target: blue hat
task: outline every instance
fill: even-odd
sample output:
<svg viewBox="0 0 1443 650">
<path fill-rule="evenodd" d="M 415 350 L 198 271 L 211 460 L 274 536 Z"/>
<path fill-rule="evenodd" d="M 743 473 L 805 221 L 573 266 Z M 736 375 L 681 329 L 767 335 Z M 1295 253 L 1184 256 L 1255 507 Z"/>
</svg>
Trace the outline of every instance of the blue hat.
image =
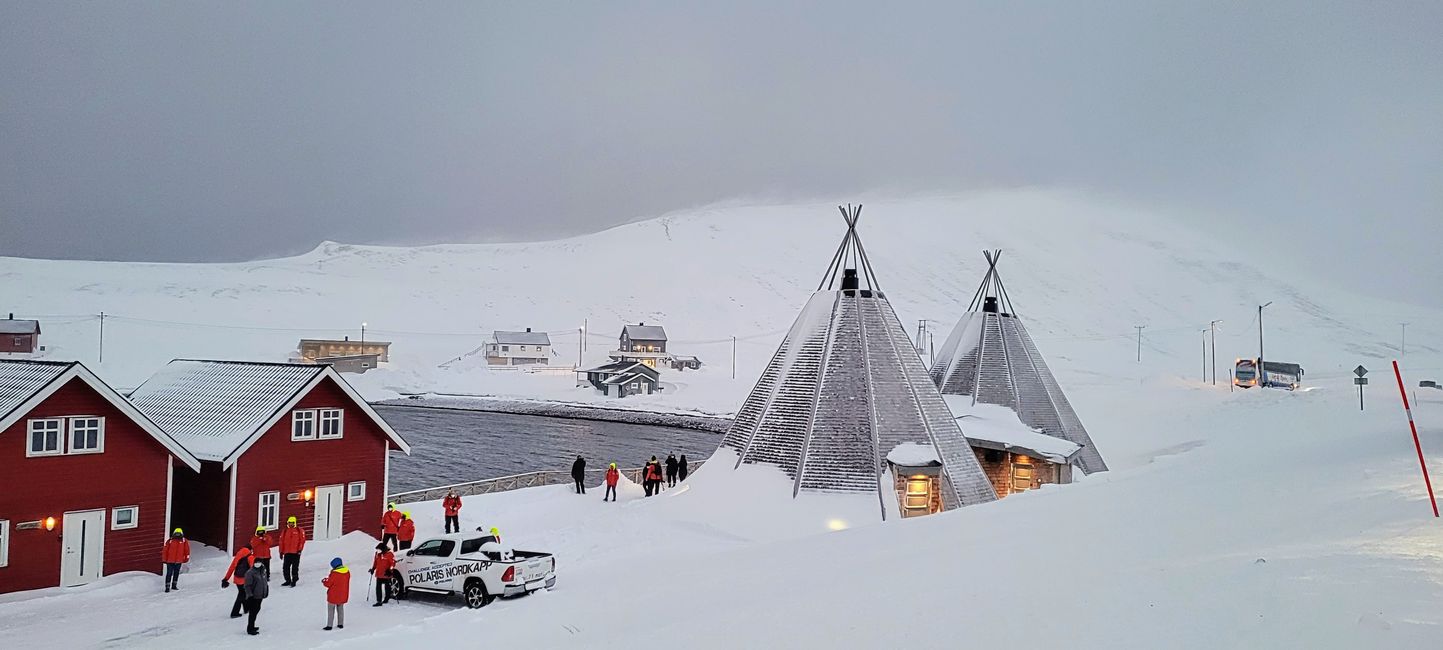
<svg viewBox="0 0 1443 650">
<path fill-rule="evenodd" d="M 330 565 L 333 569 L 337 569 L 341 567 L 343 563 L 342 559 L 338 557 L 331 559 Z"/>
</svg>

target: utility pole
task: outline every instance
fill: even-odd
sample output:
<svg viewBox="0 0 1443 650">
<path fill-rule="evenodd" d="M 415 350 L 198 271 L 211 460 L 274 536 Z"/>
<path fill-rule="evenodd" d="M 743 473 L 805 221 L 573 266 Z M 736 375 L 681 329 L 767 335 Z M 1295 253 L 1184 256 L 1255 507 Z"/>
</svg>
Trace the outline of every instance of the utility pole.
<svg viewBox="0 0 1443 650">
<path fill-rule="evenodd" d="M 583 346 L 583 350 L 589 349 L 589 341 L 587 340 L 589 332 L 589 325 L 588 318 L 583 318 L 582 334 Z"/>
<path fill-rule="evenodd" d="M 368 324 L 365 322 L 361 322 L 360 349 L 360 353 L 365 355 L 365 331 Z"/>
<path fill-rule="evenodd" d="M 735 379 L 736 375 L 736 353 L 737 339 L 734 335 L 732 338 L 731 373 L 732 379 Z"/>
<path fill-rule="evenodd" d="M 1264 330 L 1263 325 L 1263 309 L 1272 304 L 1272 300 L 1264 304 L 1261 304 L 1258 308 L 1259 344 L 1259 352 L 1257 370 L 1258 387 L 1267 387 L 1267 375 L 1264 362 L 1263 334 Z"/>
<path fill-rule="evenodd" d="M 1209 328 L 1211 332 L 1212 360 L 1212 383 L 1215 387 L 1217 381 L 1216 364 L 1216 326 L 1223 321 L 1219 319 L 1210 322 Z"/>
<path fill-rule="evenodd" d="M 99 314 L 99 346 L 98 363 L 103 363 L 104 331 L 104 323 L 106 316 L 102 310 Z"/>
<path fill-rule="evenodd" d="M 585 327 L 578 328 L 578 359 L 576 367 L 579 372 L 583 364 L 584 344 L 584 335 Z"/>
<path fill-rule="evenodd" d="M 1202 380 L 1205 384 L 1207 380 L 1207 363 L 1208 329 L 1201 329 L 1202 339 Z"/>
<path fill-rule="evenodd" d="M 1137 325 L 1133 327 L 1137 330 L 1137 362 L 1140 363 L 1141 345 L 1142 330 L 1147 326 L 1143 325 Z"/>
</svg>

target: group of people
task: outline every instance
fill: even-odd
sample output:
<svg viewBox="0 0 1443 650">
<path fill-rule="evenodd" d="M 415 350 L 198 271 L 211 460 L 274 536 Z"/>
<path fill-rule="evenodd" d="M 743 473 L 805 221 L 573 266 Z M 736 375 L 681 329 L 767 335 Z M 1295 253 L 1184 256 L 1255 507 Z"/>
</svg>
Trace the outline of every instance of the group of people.
<svg viewBox="0 0 1443 650">
<path fill-rule="evenodd" d="M 666 487 L 674 487 L 679 480 L 686 480 L 688 473 L 688 461 L 685 455 L 678 457 L 674 454 L 669 454 L 663 463 L 653 455 L 643 468 L 641 474 L 641 480 L 646 496 L 658 494 Z M 616 501 L 616 487 L 619 482 L 620 473 L 615 462 L 609 464 L 604 477 L 606 490 L 603 501 Z M 571 467 L 571 475 L 573 479 L 575 493 L 586 494 L 585 476 L 586 460 L 579 454 Z"/>
</svg>

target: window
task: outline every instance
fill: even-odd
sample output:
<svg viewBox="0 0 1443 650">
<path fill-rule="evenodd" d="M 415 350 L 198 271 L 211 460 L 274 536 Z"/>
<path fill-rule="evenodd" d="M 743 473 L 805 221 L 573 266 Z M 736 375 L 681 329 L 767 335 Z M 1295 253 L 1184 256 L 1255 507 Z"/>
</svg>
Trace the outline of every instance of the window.
<svg viewBox="0 0 1443 650">
<path fill-rule="evenodd" d="M 502 345 L 501 348 L 502 351 L 505 352 L 509 351 L 509 345 Z"/>
<path fill-rule="evenodd" d="M 326 439 L 340 438 L 342 435 L 343 411 L 340 409 L 319 409 L 319 415 L 320 421 L 319 438 Z"/>
<path fill-rule="evenodd" d="M 7 520 L 0 520 L 0 567 L 4 567 L 8 565 L 8 553 L 10 537 L 10 522 Z"/>
<path fill-rule="evenodd" d="M 913 476 L 907 480 L 904 507 L 908 509 L 930 509 L 930 478 Z"/>
<path fill-rule="evenodd" d="M 347 485 L 347 501 L 360 501 L 366 498 L 366 482 L 354 482 Z"/>
<path fill-rule="evenodd" d="M 257 527 L 269 530 L 278 529 L 280 492 L 260 492 Z"/>
<path fill-rule="evenodd" d="M 138 525 L 138 506 L 114 507 L 111 513 L 111 529 L 115 530 L 136 528 Z"/>
<path fill-rule="evenodd" d="M 292 433 L 292 440 L 312 440 L 316 438 L 315 427 L 316 412 L 312 410 L 297 410 L 293 412 Z"/>
<path fill-rule="evenodd" d="M 21 336 L 14 336 L 12 340 L 12 345 L 17 346 L 25 346 L 28 344 L 27 337 Z"/>
<path fill-rule="evenodd" d="M 27 456 L 35 456 L 58 455 L 62 453 L 61 442 L 63 419 L 53 418 L 51 419 L 35 419 L 29 421 L 29 443 L 27 447 Z"/>
<path fill-rule="evenodd" d="M 103 451 L 103 418 L 95 417 L 76 417 L 70 419 L 69 453 L 99 453 Z"/>
<path fill-rule="evenodd" d="M 1014 463 L 1013 468 L 1013 480 L 1012 491 L 1024 491 L 1033 487 L 1034 466 L 1029 463 Z"/>
<path fill-rule="evenodd" d="M 449 557 L 455 547 L 455 542 L 450 540 L 429 540 L 415 548 L 411 555 L 439 557 Z"/>
</svg>

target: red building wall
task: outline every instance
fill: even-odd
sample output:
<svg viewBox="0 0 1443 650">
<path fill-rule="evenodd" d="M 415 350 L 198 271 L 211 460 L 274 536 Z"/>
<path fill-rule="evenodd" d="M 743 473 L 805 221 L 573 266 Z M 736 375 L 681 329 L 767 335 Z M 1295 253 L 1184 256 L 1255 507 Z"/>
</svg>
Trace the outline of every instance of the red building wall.
<svg viewBox="0 0 1443 650">
<path fill-rule="evenodd" d="M 29 353 L 34 352 L 36 345 L 36 336 L 33 334 L 5 334 L 0 336 L 0 352 L 15 353 Z"/>
<path fill-rule="evenodd" d="M 81 379 L 73 379 L 0 435 L 0 519 L 10 520 L 9 565 L 0 569 L 0 593 L 56 586 L 60 580 L 61 538 L 64 512 L 105 509 L 103 574 L 110 575 L 126 571 L 160 572 L 160 549 L 165 537 L 169 451 Z M 27 421 L 32 418 L 64 416 L 104 416 L 104 453 L 26 458 Z M 139 506 L 137 528 L 111 531 L 111 507 Z M 15 530 L 16 523 L 40 520 L 54 516 L 56 529 Z M 193 472 L 177 461 L 175 475 Z"/>
<path fill-rule="evenodd" d="M 300 401 L 294 409 L 325 408 L 343 408 L 343 437 L 339 439 L 291 441 L 291 418 L 289 412 L 257 441 L 238 461 L 235 529 L 233 533 L 233 549 L 249 541 L 257 526 L 260 492 L 280 491 L 279 524 L 283 527 L 288 517 L 295 516 L 310 540 L 313 536 L 314 511 L 301 500 L 289 501 L 286 496 L 320 486 L 343 485 L 359 481 L 367 483 L 365 500 L 346 502 L 342 518 L 342 534 L 358 530 L 379 537 L 381 515 L 384 508 L 384 486 L 387 454 L 391 444 L 383 431 L 330 379 L 325 379 Z"/>
</svg>

